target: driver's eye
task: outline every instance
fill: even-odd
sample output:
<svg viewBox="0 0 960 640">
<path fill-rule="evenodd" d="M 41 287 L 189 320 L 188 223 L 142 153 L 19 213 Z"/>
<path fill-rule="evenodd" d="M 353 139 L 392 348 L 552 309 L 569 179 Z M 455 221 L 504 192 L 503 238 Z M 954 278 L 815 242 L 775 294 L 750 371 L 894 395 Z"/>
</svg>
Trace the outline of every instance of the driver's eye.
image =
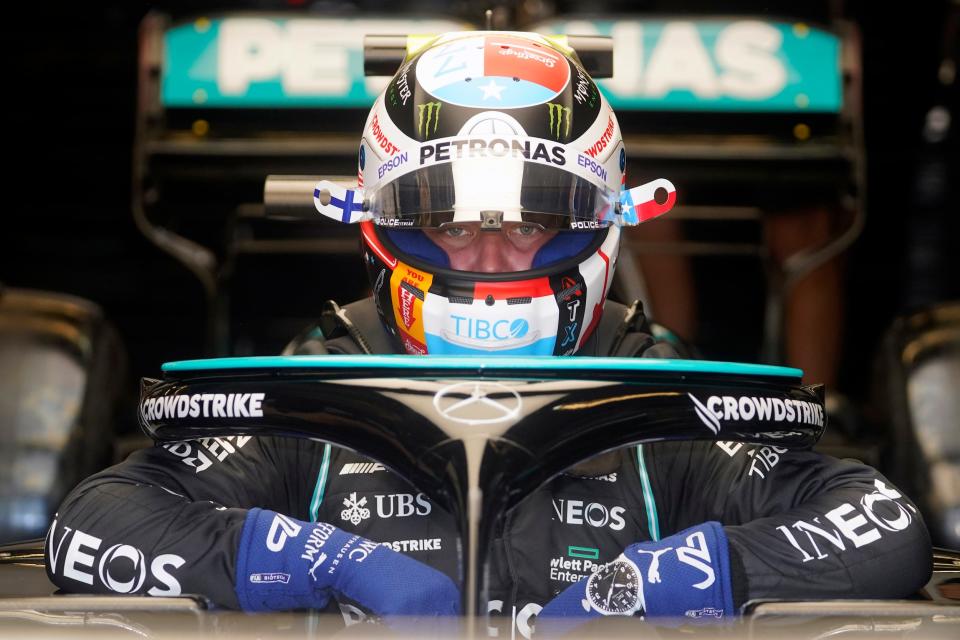
<svg viewBox="0 0 960 640">
<path fill-rule="evenodd" d="M 467 231 L 464 227 L 460 226 L 452 226 L 444 228 L 444 232 L 447 236 L 455 238 L 465 235 Z"/>
<path fill-rule="evenodd" d="M 515 227 L 515 233 L 524 236 L 531 236 L 537 234 L 538 228 L 534 225 L 525 224 Z"/>
</svg>

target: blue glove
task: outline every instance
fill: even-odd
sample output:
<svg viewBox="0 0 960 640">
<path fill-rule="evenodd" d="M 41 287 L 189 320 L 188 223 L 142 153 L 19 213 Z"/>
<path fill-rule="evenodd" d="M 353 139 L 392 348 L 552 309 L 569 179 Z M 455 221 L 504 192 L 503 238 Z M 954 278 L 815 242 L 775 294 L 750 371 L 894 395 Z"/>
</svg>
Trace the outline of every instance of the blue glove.
<svg viewBox="0 0 960 640">
<path fill-rule="evenodd" d="M 707 522 L 656 542 L 644 542 L 631 545 L 616 559 L 562 592 L 546 605 L 537 617 L 537 633 L 542 634 L 561 635 L 594 618 L 610 615 L 639 616 L 663 624 L 714 622 L 731 618 L 734 614 L 727 539 L 722 526 L 716 522 Z"/>
<path fill-rule="evenodd" d="M 460 596 L 457 587 L 446 575 L 418 561 L 384 546 L 325 523 L 310 523 L 296 520 L 275 512 L 256 508 L 249 511 L 244 525 L 236 558 L 235 592 L 244 611 L 267 611 L 326 607 L 331 595 L 347 598 L 381 617 L 389 626 L 406 627 L 414 616 L 453 616 L 459 612 Z"/>
</svg>

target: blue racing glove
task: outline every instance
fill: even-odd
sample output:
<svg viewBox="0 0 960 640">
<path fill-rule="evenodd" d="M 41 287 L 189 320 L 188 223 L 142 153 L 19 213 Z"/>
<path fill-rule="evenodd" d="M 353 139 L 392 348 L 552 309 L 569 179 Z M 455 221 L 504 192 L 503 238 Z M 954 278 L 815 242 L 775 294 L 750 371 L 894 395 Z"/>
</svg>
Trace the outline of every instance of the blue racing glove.
<svg viewBox="0 0 960 640">
<path fill-rule="evenodd" d="M 728 544 L 724 529 L 718 522 L 707 522 L 656 542 L 644 542 L 631 545 L 616 559 L 560 593 L 543 608 L 537 619 L 537 633 L 547 635 L 561 635 L 594 618 L 611 615 L 640 616 L 652 621 L 665 624 L 714 622 L 731 618 L 734 612 Z"/>
<path fill-rule="evenodd" d="M 275 512 L 256 508 L 249 511 L 244 525 L 236 558 L 236 574 L 235 589 L 241 608 L 246 611 L 267 611 L 325 607 L 331 596 L 343 596 L 365 608 L 391 626 L 408 627 L 412 617 L 454 616 L 459 612 L 460 596 L 457 587 L 446 575 L 418 561 L 384 546 L 325 523 L 310 523 L 296 520 Z"/>
</svg>

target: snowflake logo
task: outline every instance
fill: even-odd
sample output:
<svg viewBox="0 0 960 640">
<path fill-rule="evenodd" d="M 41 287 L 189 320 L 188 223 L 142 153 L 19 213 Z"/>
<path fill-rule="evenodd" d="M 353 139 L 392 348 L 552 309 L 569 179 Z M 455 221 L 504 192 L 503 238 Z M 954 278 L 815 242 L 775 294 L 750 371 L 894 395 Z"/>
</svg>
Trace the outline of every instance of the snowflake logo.
<svg viewBox="0 0 960 640">
<path fill-rule="evenodd" d="M 343 500 L 343 505 L 348 508 L 341 511 L 341 519 L 345 521 L 349 521 L 355 526 L 360 524 L 360 522 L 370 517 L 370 510 L 364 507 L 368 499 L 364 497 L 358 500 L 356 492 L 352 492 L 349 497 Z"/>
</svg>

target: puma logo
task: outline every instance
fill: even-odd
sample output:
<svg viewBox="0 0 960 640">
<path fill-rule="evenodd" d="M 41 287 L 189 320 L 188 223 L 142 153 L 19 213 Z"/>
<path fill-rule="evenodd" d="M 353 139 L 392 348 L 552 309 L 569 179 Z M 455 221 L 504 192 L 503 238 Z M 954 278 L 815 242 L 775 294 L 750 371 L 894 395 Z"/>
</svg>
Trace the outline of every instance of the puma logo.
<svg viewBox="0 0 960 640">
<path fill-rule="evenodd" d="M 326 560 L 327 556 L 325 553 L 321 553 L 317 560 L 312 565 L 308 572 L 311 577 L 315 582 L 317 578 L 313 572 Z"/>
<path fill-rule="evenodd" d="M 647 572 L 647 582 L 651 584 L 661 583 L 661 577 L 659 571 L 659 558 L 662 554 L 672 550 L 672 547 L 668 547 L 661 550 L 652 551 L 648 551 L 641 549 L 636 549 L 636 553 L 644 553 L 652 555 L 653 557 L 651 564 Z"/>
</svg>

